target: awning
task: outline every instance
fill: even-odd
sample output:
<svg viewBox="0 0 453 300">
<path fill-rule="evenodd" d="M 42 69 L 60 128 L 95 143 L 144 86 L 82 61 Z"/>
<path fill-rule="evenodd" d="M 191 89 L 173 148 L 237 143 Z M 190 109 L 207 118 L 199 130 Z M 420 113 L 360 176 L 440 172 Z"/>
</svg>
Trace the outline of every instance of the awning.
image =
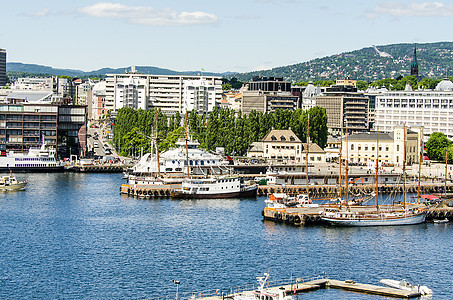
<svg viewBox="0 0 453 300">
<path fill-rule="evenodd" d="M 430 200 L 435 200 L 439 199 L 439 197 L 432 195 L 420 195 L 421 198 L 427 200 L 425 199 Z"/>
</svg>

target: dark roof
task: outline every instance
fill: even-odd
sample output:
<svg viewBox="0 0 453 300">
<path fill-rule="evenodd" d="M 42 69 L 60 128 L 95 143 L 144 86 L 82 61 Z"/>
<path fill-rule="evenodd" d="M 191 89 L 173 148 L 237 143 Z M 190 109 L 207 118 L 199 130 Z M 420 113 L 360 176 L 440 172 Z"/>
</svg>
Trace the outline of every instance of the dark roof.
<svg viewBox="0 0 453 300">
<path fill-rule="evenodd" d="M 301 141 L 294 133 L 292 130 L 276 130 L 272 129 L 262 140 L 264 142 L 287 142 L 296 143 L 294 142 L 300 143 Z"/>
<path fill-rule="evenodd" d="M 348 140 L 365 140 L 376 141 L 377 139 L 377 133 L 375 132 L 365 132 L 363 133 L 356 133 L 348 136 Z M 394 140 L 393 135 L 393 133 L 385 133 L 379 132 L 379 141 L 383 141 L 387 140 L 388 141 L 392 141 Z M 345 139 L 345 137 L 342 138 Z"/>
</svg>

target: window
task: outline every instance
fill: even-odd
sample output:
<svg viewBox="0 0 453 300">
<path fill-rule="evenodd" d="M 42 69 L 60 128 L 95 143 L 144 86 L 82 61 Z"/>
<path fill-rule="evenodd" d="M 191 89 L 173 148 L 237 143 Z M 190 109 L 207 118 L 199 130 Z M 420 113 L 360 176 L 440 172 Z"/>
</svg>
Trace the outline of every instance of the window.
<svg viewBox="0 0 453 300">
<path fill-rule="evenodd" d="M 354 144 L 351 144 L 351 150 L 354 150 Z"/>
</svg>

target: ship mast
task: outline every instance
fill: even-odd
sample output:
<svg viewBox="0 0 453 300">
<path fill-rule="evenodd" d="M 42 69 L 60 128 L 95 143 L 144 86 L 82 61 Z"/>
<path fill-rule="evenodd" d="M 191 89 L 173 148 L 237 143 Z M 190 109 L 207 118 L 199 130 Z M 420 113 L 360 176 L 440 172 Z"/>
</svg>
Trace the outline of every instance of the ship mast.
<svg viewBox="0 0 453 300">
<path fill-rule="evenodd" d="M 348 144 L 348 128 L 346 125 L 346 150 L 345 169 L 345 189 L 346 203 L 346 207 L 349 208 L 348 197 L 349 197 L 348 192 L 349 194 L 348 171 L 348 161 L 349 157 L 348 152 L 349 147 Z"/>
<path fill-rule="evenodd" d="M 379 130 L 377 125 L 376 127 L 376 132 L 377 136 L 376 145 L 376 166 L 375 173 L 376 171 L 375 178 L 375 189 L 376 207 L 376 211 L 377 215 L 379 215 L 378 192 L 379 192 L 378 183 L 378 178 L 379 160 Z"/>
<path fill-rule="evenodd" d="M 307 199 L 309 199 L 309 181 L 308 170 L 309 164 L 308 166 L 309 142 L 309 119 L 310 121 L 308 110 L 307 112 L 308 117 L 307 126 L 307 136 L 306 143 L 307 141 L 306 150 L 306 185 Z"/>
<path fill-rule="evenodd" d="M 406 175 L 405 171 L 406 155 L 406 127 L 404 122 L 403 131 L 404 129 L 403 136 L 404 136 L 403 141 L 403 167 L 402 171 L 403 175 L 402 174 L 403 190 L 403 208 L 404 210 L 406 205 L 406 201 L 405 180 Z"/>
<path fill-rule="evenodd" d="M 185 119 L 185 129 L 186 127 L 185 134 L 185 141 L 186 155 L 187 173 L 187 177 L 190 178 L 190 170 L 189 163 L 188 146 L 188 123 L 187 116 L 187 112 L 186 110 Z"/>
<path fill-rule="evenodd" d="M 156 127 L 156 152 L 157 160 L 158 172 L 158 176 L 161 177 L 160 164 L 159 150 L 158 141 L 158 113 L 156 108 L 155 115 L 156 119 L 155 123 Z"/>
<path fill-rule="evenodd" d="M 423 159 L 423 139 L 420 131 L 420 145 L 419 162 L 418 179 L 417 199 L 417 204 L 421 203 L 420 202 L 420 198 L 421 180 L 421 166 Z"/>
<path fill-rule="evenodd" d="M 447 190 L 447 179 L 448 163 L 448 144 L 446 147 L 446 151 L 445 168 L 445 177 L 444 190 L 444 194 L 446 198 Z"/>
<path fill-rule="evenodd" d="M 343 124 L 341 124 L 340 134 L 340 138 L 339 155 L 339 197 L 341 201 L 342 193 L 342 152 L 343 134 Z"/>
</svg>

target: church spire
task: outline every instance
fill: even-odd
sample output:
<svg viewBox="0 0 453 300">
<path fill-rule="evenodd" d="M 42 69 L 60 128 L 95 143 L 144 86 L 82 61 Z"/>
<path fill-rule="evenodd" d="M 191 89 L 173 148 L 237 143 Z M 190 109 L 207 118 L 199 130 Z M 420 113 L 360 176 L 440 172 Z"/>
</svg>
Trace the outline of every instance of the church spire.
<svg viewBox="0 0 453 300">
<path fill-rule="evenodd" d="M 418 70 L 418 66 L 416 48 L 416 43 L 414 46 L 414 53 L 413 60 L 411 64 L 411 75 L 418 77 L 419 73 Z"/>
</svg>

